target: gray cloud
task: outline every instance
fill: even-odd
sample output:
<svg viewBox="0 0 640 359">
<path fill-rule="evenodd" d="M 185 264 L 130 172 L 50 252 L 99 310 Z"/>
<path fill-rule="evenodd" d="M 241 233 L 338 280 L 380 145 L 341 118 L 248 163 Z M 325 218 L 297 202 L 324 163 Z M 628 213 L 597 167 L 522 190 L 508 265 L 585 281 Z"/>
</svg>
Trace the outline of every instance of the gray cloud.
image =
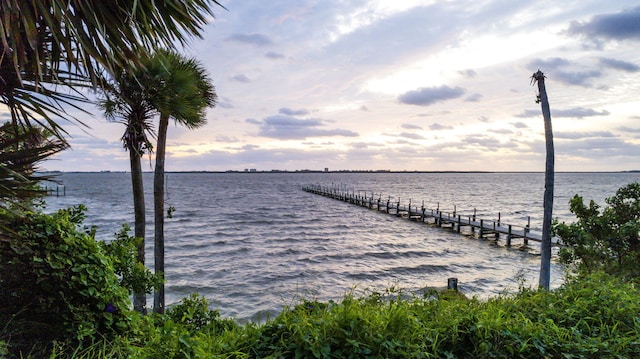
<svg viewBox="0 0 640 359">
<path fill-rule="evenodd" d="M 234 34 L 227 37 L 223 40 L 230 42 L 234 42 L 253 45 L 260 46 L 264 46 L 272 44 L 272 41 L 266 36 L 259 34 Z"/>
<path fill-rule="evenodd" d="M 582 36 L 588 38 L 598 38 L 624 40 L 627 39 L 640 39 L 640 6 L 632 9 L 623 11 L 615 14 L 604 14 L 594 16 L 591 20 L 584 22 L 580 22 L 576 21 L 572 22 L 568 30 L 568 34 Z"/>
<path fill-rule="evenodd" d="M 263 123 L 255 119 L 251 118 L 247 118 L 246 120 L 245 118 L 245 122 L 251 124 L 255 124 L 259 125 Z"/>
<path fill-rule="evenodd" d="M 438 123 L 434 123 L 429 126 L 430 129 L 435 131 L 452 129 L 454 128 L 451 126 L 443 125 Z"/>
<path fill-rule="evenodd" d="M 309 111 L 304 109 L 297 110 L 289 109 L 291 108 L 282 107 L 284 108 L 280 108 L 278 112 L 281 114 L 292 116 L 303 116 L 309 114 Z"/>
<path fill-rule="evenodd" d="M 278 53 L 270 51 L 265 54 L 266 59 L 267 58 L 272 59 L 281 59 L 285 57 L 283 54 Z"/>
<path fill-rule="evenodd" d="M 516 122 L 511 124 L 516 128 L 521 129 L 530 127 L 528 125 L 522 122 Z"/>
<path fill-rule="evenodd" d="M 609 58 L 600 58 L 600 63 L 605 66 L 611 68 L 628 72 L 636 72 L 640 71 L 640 66 L 627 62 Z"/>
<path fill-rule="evenodd" d="M 243 74 L 239 74 L 234 76 L 231 78 L 233 81 L 244 83 L 249 83 L 251 82 L 250 78 Z"/>
<path fill-rule="evenodd" d="M 405 123 L 403 123 L 402 125 L 401 123 L 401 128 L 408 129 L 415 129 L 422 130 L 422 127 L 417 125 Z"/>
<path fill-rule="evenodd" d="M 310 137 L 321 137 L 336 136 L 355 137 L 359 135 L 352 131 L 340 129 L 323 129 L 318 127 L 324 126 L 324 121 L 319 119 L 299 119 L 285 115 L 276 115 L 265 118 L 260 127 L 259 136 L 281 139 L 304 139 Z"/>
<path fill-rule="evenodd" d="M 514 133 L 512 130 L 503 128 L 501 129 L 493 129 L 488 131 L 493 133 L 505 135 L 508 134 L 512 134 Z"/>
<path fill-rule="evenodd" d="M 533 70 L 535 69 L 539 69 L 546 70 L 542 72 L 545 72 L 549 68 L 556 68 L 570 64 L 569 61 L 563 58 L 555 57 L 556 58 L 542 59 L 537 59 L 533 60 L 527 64 L 527 67 Z"/>
<path fill-rule="evenodd" d="M 402 103 L 421 106 L 428 106 L 438 102 L 461 97 L 465 92 L 464 88 L 458 87 L 453 88 L 446 86 L 442 86 L 438 87 L 420 88 L 417 90 L 409 91 L 399 96 L 398 100 Z"/>
<path fill-rule="evenodd" d="M 400 133 L 399 136 L 402 137 L 417 140 L 424 139 L 424 136 L 418 134 L 412 133 L 402 132 L 404 133 Z"/>
<path fill-rule="evenodd" d="M 479 102 L 482 97 L 484 97 L 480 94 L 478 92 L 467 97 L 464 101 L 467 102 Z"/>
<path fill-rule="evenodd" d="M 551 116 L 558 118 L 580 118 L 598 116 L 606 116 L 610 114 L 608 111 L 604 110 L 600 112 L 593 109 L 586 108 L 580 107 L 564 110 L 551 110 Z M 524 110 L 523 113 L 515 115 L 515 117 L 525 118 L 538 117 L 542 115 L 541 110 Z"/>
<path fill-rule="evenodd" d="M 558 132 L 554 133 L 554 138 L 561 139 L 574 139 L 596 138 L 617 137 L 609 131 L 593 131 L 591 132 Z"/>
<path fill-rule="evenodd" d="M 580 72 L 571 72 L 559 71 L 554 73 L 555 77 L 560 81 L 564 83 L 572 85 L 576 85 L 586 87 L 590 87 L 588 80 L 593 78 L 597 78 L 602 76 L 602 72 L 595 70 L 590 71 Z"/>
<path fill-rule="evenodd" d="M 458 71 L 458 73 L 465 77 L 470 78 L 472 78 L 476 76 L 477 74 L 474 70 L 470 69 L 468 69 L 464 70 Z"/>
<path fill-rule="evenodd" d="M 622 127 L 618 127 L 617 130 L 625 132 L 634 133 L 640 133 L 640 128 L 632 128 L 624 126 L 620 126 Z"/>
</svg>

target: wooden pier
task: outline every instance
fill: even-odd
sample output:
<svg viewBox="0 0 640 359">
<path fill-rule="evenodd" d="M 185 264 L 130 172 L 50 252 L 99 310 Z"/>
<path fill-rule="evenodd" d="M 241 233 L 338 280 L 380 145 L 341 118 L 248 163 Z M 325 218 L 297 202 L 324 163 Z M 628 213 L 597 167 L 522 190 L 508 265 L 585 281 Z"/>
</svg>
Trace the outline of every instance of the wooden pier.
<svg viewBox="0 0 640 359">
<path fill-rule="evenodd" d="M 441 227 L 449 228 L 458 233 L 462 233 L 462 229 L 466 228 L 465 232 L 480 238 L 493 238 L 497 241 L 501 235 L 505 237 L 505 246 L 512 246 L 512 239 L 522 239 L 524 246 L 528 245 L 529 240 L 541 242 L 541 233 L 530 232 L 530 218 L 525 226 L 518 226 L 501 222 L 499 214 L 497 219 L 482 219 L 474 215 L 460 215 L 455 212 L 444 212 L 439 209 L 426 209 L 423 203 L 420 207 L 412 205 L 410 200 L 408 204 L 401 204 L 399 200 L 393 203 L 390 198 L 383 201 L 380 194 L 376 199 L 373 193 L 368 198 L 367 193 L 363 196 L 335 186 L 306 185 L 301 188 L 307 192 L 338 200 L 370 209 L 415 221 L 431 224 Z"/>
</svg>

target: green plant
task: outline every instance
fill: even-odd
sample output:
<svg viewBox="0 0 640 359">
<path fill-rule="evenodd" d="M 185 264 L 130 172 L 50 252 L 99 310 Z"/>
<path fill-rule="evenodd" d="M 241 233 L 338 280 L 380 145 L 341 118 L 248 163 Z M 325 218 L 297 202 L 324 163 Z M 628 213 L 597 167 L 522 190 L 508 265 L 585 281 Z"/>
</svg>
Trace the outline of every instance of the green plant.
<svg viewBox="0 0 640 359">
<path fill-rule="evenodd" d="M 84 216 L 85 206 L 79 206 L 59 211 L 51 215 L 33 211 L 26 211 L 19 213 L 4 213 L 16 235 L 0 242 L 0 302 L 4 304 L 0 310 L 0 322 L 8 323 L 0 335 L 0 339 L 6 340 L 15 350 L 31 350 L 34 344 L 43 346 L 34 350 L 47 349 L 54 340 L 85 343 L 100 335 L 109 337 L 130 330 L 130 317 L 128 291 L 120 285 L 114 270 L 113 262 L 93 236 L 93 230 L 81 226 Z"/>
<path fill-rule="evenodd" d="M 608 207 L 602 208 L 591 199 L 588 206 L 584 204 L 583 198 L 576 194 L 570 201 L 570 210 L 577 216 L 577 221 L 571 224 L 555 223 L 554 232 L 565 246 L 560 249 L 559 256 L 562 262 L 573 266 L 580 272 L 592 273 L 601 270 L 619 277 L 624 280 L 637 281 L 640 273 L 640 183 L 632 183 L 617 190 L 616 195 L 606 200 Z"/>
<path fill-rule="evenodd" d="M 114 233 L 115 239 L 109 242 L 99 242 L 105 253 L 111 260 L 116 275 L 118 275 L 120 285 L 128 290 L 129 294 L 138 292 L 145 293 L 151 293 L 152 289 L 160 283 L 161 279 L 155 275 L 146 267 L 137 261 L 137 249 L 142 241 L 142 239 L 130 235 L 131 227 L 127 224 L 123 224 L 119 232 Z"/>
<path fill-rule="evenodd" d="M 166 315 L 167 318 L 186 327 L 190 331 L 205 331 L 217 334 L 234 328 L 238 325 L 233 321 L 229 319 L 222 319 L 218 310 L 210 310 L 208 302 L 206 298 L 195 293 L 187 297 L 181 299 L 180 303 L 176 304 L 169 309 Z"/>
</svg>

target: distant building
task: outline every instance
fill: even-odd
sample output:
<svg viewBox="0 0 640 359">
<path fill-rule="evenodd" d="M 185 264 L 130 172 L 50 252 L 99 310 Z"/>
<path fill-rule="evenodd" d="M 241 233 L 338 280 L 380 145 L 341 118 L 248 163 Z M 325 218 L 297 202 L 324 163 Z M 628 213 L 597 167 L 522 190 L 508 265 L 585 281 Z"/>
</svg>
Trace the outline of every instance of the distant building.
<svg viewBox="0 0 640 359">
<path fill-rule="evenodd" d="M 250 172 L 256 172 L 258 171 L 254 168 L 253 168 L 248 171 Z"/>
<path fill-rule="evenodd" d="M 324 168 L 324 172 L 329 172 L 329 169 L 328 168 Z"/>
</svg>

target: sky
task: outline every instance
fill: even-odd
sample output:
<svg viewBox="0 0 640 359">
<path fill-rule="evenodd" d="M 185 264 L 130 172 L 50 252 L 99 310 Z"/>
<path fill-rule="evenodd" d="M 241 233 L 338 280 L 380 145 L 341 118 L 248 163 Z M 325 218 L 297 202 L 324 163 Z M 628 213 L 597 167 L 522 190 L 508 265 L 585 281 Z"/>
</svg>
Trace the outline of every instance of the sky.
<svg viewBox="0 0 640 359">
<path fill-rule="evenodd" d="M 222 0 L 226 10 L 217 6 L 202 39 L 194 39 L 181 51 L 203 63 L 213 80 L 218 98 L 217 106 L 207 111 L 207 126 L 194 130 L 169 126 L 166 166 L 167 171 L 324 170 L 461 171 L 545 171 L 545 132 L 540 104 L 536 103 L 537 86 L 531 84 L 531 75 L 539 69 L 545 74 L 553 127 L 556 171 L 611 171 L 640 170 L 640 6 L 637 1 L 552 1 L 486 0 L 452 1 L 404 0 L 354 1 L 306 0 Z M 129 170 L 128 155 L 119 141 L 125 126 L 107 121 L 97 108 L 89 108 L 93 115 L 77 115 L 89 128 L 66 124 L 72 147 L 41 166 L 48 170 L 74 171 Z M 153 170 L 153 156 L 144 156 L 143 168 Z"/>
</svg>

